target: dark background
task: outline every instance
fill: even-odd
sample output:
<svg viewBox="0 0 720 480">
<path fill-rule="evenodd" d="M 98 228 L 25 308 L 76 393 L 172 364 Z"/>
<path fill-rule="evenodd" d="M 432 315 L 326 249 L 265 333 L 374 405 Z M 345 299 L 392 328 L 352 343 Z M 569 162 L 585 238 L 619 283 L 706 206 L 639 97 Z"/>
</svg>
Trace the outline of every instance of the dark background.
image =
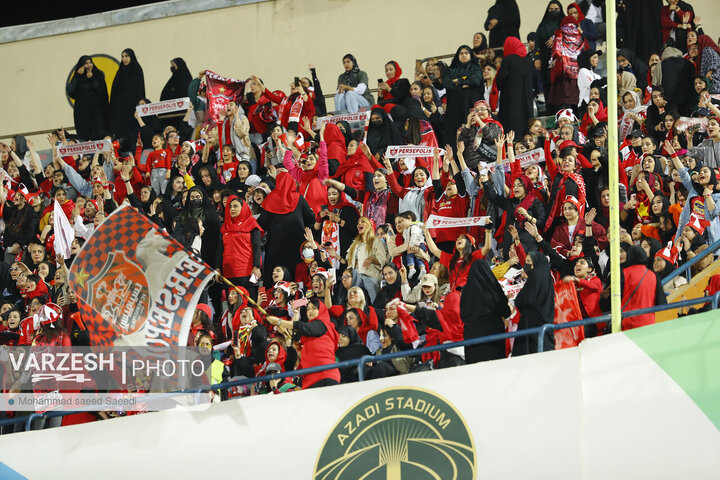
<svg viewBox="0 0 720 480">
<path fill-rule="evenodd" d="M 16 3 L 13 7 L 14 11 L 0 16 L 0 27 L 4 27 L 18 25 L 41 22 L 51 20 L 64 19 L 125 8 L 134 6 L 152 4 L 161 2 L 161 0 L 104 0 L 96 2 L 78 1 L 52 2 L 48 5 L 40 6 L 34 3 L 28 4 L 24 7 Z"/>
</svg>

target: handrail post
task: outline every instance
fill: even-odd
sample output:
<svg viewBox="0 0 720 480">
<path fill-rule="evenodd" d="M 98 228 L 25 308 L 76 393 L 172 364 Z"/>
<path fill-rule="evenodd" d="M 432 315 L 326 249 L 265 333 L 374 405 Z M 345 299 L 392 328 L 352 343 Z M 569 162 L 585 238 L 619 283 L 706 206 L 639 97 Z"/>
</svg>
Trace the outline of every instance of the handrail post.
<svg viewBox="0 0 720 480">
<path fill-rule="evenodd" d="M 718 308 L 718 304 L 720 301 L 720 290 L 713 295 L 712 305 L 712 309 L 715 310 Z"/>
<path fill-rule="evenodd" d="M 539 353 L 544 351 L 544 336 L 548 329 L 552 328 L 553 327 L 551 326 L 555 324 L 547 323 L 542 325 L 541 329 L 538 335 L 538 348 L 537 352 Z"/>
<path fill-rule="evenodd" d="M 375 357 L 371 355 L 366 355 L 362 357 L 358 360 L 357 370 L 358 368 L 358 381 L 361 381 L 360 382 L 365 380 L 365 376 L 364 367 L 367 362 L 372 361 Z"/>
<path fill-rule="evenodd" d="M 32 429 L 32 421 L 38 418 L 44 418 L 44 415 L 39 413 L 33 413 L 27 418 L 26 423 L 26 431 L 31 431 Z"/>
</svg>

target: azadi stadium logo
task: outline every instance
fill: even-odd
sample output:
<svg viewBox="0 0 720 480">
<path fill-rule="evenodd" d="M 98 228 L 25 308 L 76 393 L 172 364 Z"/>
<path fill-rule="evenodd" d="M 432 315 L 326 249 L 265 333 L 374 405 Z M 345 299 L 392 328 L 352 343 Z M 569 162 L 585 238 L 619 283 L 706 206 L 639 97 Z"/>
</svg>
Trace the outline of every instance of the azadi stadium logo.
<svg viewBox="0 0 720 480">
<path fill-rule="evenodd" d="M 316 463 L 314 475 L 315 480 L 357 479 L 372 480 L 404 479 L 421 480 L 457 480 L 474 479 L 476 472 L 476 456 L 473 438 L 466 423 L 458 411 L 445 399 L 431 391 L 410 387 L 402 387 L 384 390 L 365 398 L 346 412 L 326 438 Z"/>
</svg>

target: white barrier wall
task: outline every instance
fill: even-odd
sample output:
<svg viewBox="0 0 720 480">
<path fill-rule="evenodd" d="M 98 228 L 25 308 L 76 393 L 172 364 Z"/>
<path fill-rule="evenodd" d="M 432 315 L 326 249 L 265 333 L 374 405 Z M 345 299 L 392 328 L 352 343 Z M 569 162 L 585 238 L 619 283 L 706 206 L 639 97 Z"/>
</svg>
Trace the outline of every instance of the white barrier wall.
<svg viewBox="0 0 720 480">
<path fill-rule="evenodd" d="M 717 404 L 720 382 L 716 371 L 720 361 L 720 330 L 709 313 L 584 342 L 579 348 L 336 387 L 228 401 L 201 412 L 162 412 L 91 424 L 0 437 L 0 462 L 19 474 L 31 478 L 63 477 L 98 478 L 98 471 L 105 478 L 189 478 L 235 472 L 241 478 L 442 478 L 652 479 L 667 478 L 712 478 L 720 471 L 720 408 Z"/>
</svg>

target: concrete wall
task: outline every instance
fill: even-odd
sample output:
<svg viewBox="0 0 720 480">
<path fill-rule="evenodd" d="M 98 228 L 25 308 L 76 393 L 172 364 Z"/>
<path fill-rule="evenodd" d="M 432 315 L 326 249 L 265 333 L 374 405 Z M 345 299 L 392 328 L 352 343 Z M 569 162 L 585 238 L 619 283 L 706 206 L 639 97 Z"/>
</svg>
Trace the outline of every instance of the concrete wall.
<svg viewBox="0 0 720 480">
<path fill-rule="evenodd" d="M 156 101 L 169 75 L 169 60 L 178 56 L 184 57 L 193 75 L 206 68 L 223 75 L 244 79 L 254 73 L 262 77 L 269 88 L 287 90 L 293 77 L 307 75 L 307 62 L 315 63 L 322 84 L 328 92 L 333 90 L 338 74 L 342 72 L 341 57 L 348 52 L 355 54 L 362 69 L 367 72 L 372 86 L 375 78 L 384 77 L 384 64 L 391 59 L 398 61 L 408 77 L 412 77 L 415 58 L 453 53 L 459 45 L 471 42 L 474 32 L 481 30 L 491 1 L 455 0 L 445 3 L 429 0 L 276 0 L 270 1 L 16 42 L 0 44 L 0 61 L 3 67 L 0 77 L 0 91 L 4 92 L 3 113 L 0 117 L 0 138 L 11 134 L 49 129 L 72 124 L 72 110 L 65 97 L 65 81 L 72 67 L 81 54 L 103 53 L 119 58 L 122 48 L 133 47 L 144 70 L 147 96 Z M 523 22 L 521 31 L 522 37 L 536 28 L 546 5 L 544 1 L 518 0 Z M 720 15 L 720 3 L 716 0 L 697 0 L 693 2 L 705 25 L 707 33 L 716 38 L 720 29 L 709 24 Z"/>
</svg>

